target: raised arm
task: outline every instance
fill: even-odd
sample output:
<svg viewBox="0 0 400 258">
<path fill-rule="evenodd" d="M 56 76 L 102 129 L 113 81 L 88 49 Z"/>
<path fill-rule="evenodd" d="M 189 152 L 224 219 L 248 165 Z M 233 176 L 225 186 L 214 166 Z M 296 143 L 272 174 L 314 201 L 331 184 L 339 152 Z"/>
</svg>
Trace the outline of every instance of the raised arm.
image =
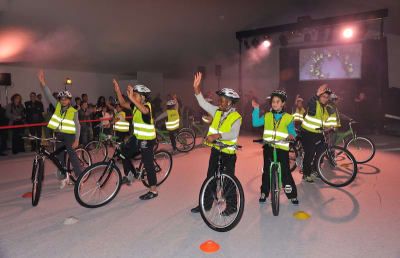
<svg viewBox="0 0 400 258">
<path fill-rule="evenodd" d="M 131 108 L 130 109 L 130 104 L 127 102 L 125 100 L 121 93 L 119 86 L 115 78 L 113 79 L 114 89 L 114 90 L 117 96 L 119 102 L 121 106 L 125 108 L 130 110 Z"/>
<path fill-rule="evenodd" d="M 201 93 L 199 86 L 200 86 L 202 75 L 201 73 L 197 73 L 195 76 L 193 86 L 196 98 L 201 108 L 214 117 L 215 113 L 218 109 L 218 107 L 213 105 L 206 101 Z"/>
<path fill-rule="evenodd" d="M 43 70 L 39 70 L 38 75 L 38 79 L 41 85 L 45 96 L 49 103 L 50 102 L 55 108 L 57 104 L 58 103 L 57 99 L 54 98 L 50 90 L 46 85 L 45 78 L 44 79 L 44 74 Z"/>
</svg>

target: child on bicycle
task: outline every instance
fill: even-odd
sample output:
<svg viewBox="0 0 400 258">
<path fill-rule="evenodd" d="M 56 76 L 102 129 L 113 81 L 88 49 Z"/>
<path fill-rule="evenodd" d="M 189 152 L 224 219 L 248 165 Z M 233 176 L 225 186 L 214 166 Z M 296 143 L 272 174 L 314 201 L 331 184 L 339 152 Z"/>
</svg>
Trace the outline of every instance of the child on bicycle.
<svg viewBox="0 0 400 258">
<path fill-rule="evenodd" d="M 211 150 L 207 175 L 208 178 L 213 176 L 218 166 L 219 147 L 213 144 L 214 141 L 219 140 L 224 144 L 233 145 L 237 143 L 238 138 L 242 121 L 242 118 L 233 105 L 239 101 L 240 97 L 233 89 L 226 88 L 219 90 L 216 92 L 219 97 L 219 106 L 214 106 L 206 101 L 200 91 L 199 85 L 200 85 L 202 74 L 198 72 L 195 76 L 193 85 L 196 98 L 201 108 L 202 108 L 208 113 L 212 115 L 213 119 L 208 132 L 207 136 L 205 140 L 205 144 L 211 147 Z M 226 167 L 226 172 L 234 175 L 236 159 L 236 150 L 233 148 L 226 148 L 222 150 L 222 166 Z M 228 216 L 237 211 L 236 200 L 233 200 L 222 213 L 223 216 Z M 200 208 L 199 205 L 192 209 L 191 212 L 196 213 L 200 212 Z"/>
<path fill-rule="evenodd" d="M 306 111 L 303 106 L 303 98 L 301 98 L 299 94 L 298 94 L 295 101 L 296 109 L 294 113 L 293 114 L 295 126 L 296 128 L 300 128 L 300 126 L 302 122 L 304 119 L 304 115 Z"/>
<path fill-rule="evenodd" d="M 318 143 L 323 141 L 323 136 L 322 131 L 318 129 L 324 127 L 324 122 L 326 122 L 329 116 L 327 108 L 328 101 L 332 91 L 328 89 L 326 83 L 318 88 L 317 94 L 309 101 L 306 114 L 302 123 L 301 128 L 301 136 L 302 134 L 301 142 L 304 150 L 303 169 L 303 180 L 309 183 L 313 183 L 314 181 L 311 176 L 311 173 L 316 171 L 315 157 L 318 157 L 323 150 L 322 145 Z"/>
<path fill-rule="evenodd" d="M 175 138 L 180 126 L 179 107 L 179 105 L 175 94 L 172 99 L 168 100 L 166 104 L 167 108 L 167 110 L 158 116 L 155 120 L 155 122 L 156 122 L 162 119 L 167 118 L 166 123 L 165 121 L 166 128 L 169 132 L 170 141 L 173 148 L 173 152 L 177 151 Z"/>
<path fill-rule="evenodd" d="M 114 114 L 113 118 L 111 122 L 113 130 L 118 138 L 119 141 L 123 142 L 127 133 L 129 132 L 129 129 L 130 125 L 128 121 L 126 121 L 126 114 L 123 110 L 123 107 L 118 103 L 120 102 L 116 101 L 115 106 L 112 105 L 108 102 L 106 102 L 107 107 L 111 110 L 112 110 Z"/>
<path fill-rule="evenodd" d="M 252 105 L 254 109 L 252 115 L 252 122 L 254 127 L 258 127 L 264 125 L 264 131 L 263 140 L 294 140 L 296 136 L 293 120 L 293 116 L 285 112 L 284 108 L 287 97 L 286 93 L 281 90 L 274 90 L 271 95 L 270 102 L 272 110 L 261 117 L 259 115 L 259 104 L 253 100 Z M 287 198 L 290 199 L 293 205 L 298 205 L 299 202 L 297 198 L 297 188 L 290 171 L 289 158 L 289 143 L 276 143 L 277 160 L 281 165 L 281 170 L 282 182 L 285 189 L 291 189 L 291 191 L 285 191 Z M 265 203 L 268 197 L 270 190 L 270 165 L 273 158 L 273 147 L 266 143 L 263 147 L 264 164 L 262 177 L 261 194 L 259 201 L 261 203 Z"/>
<path fill-rule="evenodd" d="M 71 104 L 72 94 L 67 90 L 60 91 L 58 94 L 59 101 L 54 98 L 50 90 L 46 85 L 43 69 L 38 72 L 38 78 L 43 90 L 45 96 L 49 102 L 51 104 L 56 108 L 49 122 L 47 127 L 55 131 L 56 139 L 61 142 L 56 142 L 56 148 L 57 150 L 65 146 L 76 176 L 78 177 L 81 172 L 81 166 L 74 150 L 74 149 L 78 147 L 80 135 L 80 125 L 77 111 Z M 68 180 L 65 174 L 57 169 L 56 175 L 61 181 L 60 189 L 64 188 Z M 56 156 L 62 165 L 65 161 L 63 151 Z"/>
<path fill-rule="evenodd" d="M 133 167 L 130 158 L 136 155 L 140 152 L 142 156 L 142 161 L 146 170 L 146 173 L 150 189 L 147 193 L 138 197 L 142 200 L 147 200 L 155 198 L 159 195 L 156 187 L 157 181 L 153 160 L 153 148 L 156 136 L 156 132 L 152 116 L 151 105 L 149 101 L 151 90 L 143 85 L 128 86 L 127 95 L 129 99 L 132 103 L 130 104 L 126 101 L 122 95 L 117 81 L 113 79 L 115 93 L 121 106 L 127 109 L 132 109 L 133 118 L 132 121 L 134 130 L 131 138 L 121 147 L 121 157 L 125 175 L 122 181 L 123 184 L 131 185 L 133 180 L 137 178 L 138 174 Z"/>
</svg>

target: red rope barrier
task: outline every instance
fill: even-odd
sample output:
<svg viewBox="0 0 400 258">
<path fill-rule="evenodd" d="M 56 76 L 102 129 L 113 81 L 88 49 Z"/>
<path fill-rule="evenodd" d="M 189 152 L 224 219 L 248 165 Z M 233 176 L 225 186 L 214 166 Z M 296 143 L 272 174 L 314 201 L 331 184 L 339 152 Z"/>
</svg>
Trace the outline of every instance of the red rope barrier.
<svg viewBox="0 0 400 258">
<path fill-rule="evenodd" d="M 47 126 L 48 123 L 36 123 L 32 124 L 28 124 L 16 125 L 4 126 L 0 126 L 0 130 L 8 129 L 21 128 L 29 127 L 42 126 Z M 100 118 L 102 119 L 88 120 L 82 120 L 78 121 L 81 123 L 96 122 L 98 122 L 107 120 L 111 120 L 114 118 Z M 132 119 L 132 116 L 127 116 L 126 119 Z"/>
</svg>

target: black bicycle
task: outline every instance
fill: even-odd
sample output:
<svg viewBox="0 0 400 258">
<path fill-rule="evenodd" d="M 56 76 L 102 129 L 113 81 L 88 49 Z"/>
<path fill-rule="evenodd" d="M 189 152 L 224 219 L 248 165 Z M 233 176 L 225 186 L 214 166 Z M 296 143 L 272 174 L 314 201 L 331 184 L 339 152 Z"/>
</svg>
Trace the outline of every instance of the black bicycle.
<svg viewBox="0 0 400 258">
<path fill-rule="evenodd" d="M 120 190 L 122 182 L 122 175 L 116 163 L 118 158 L 122 159 L 126 158 L 121 153 L 121 147 L 123 143 L 119 142 L 113 142 L 115 149 L 114 153 L 110 160 L 96 163 L 86 168 L 78 178 L 74 188 L 75 198 L 79 204 L 87 208 L 97 208 L 105 205 L 113 200 Z M 157 187 L 164 182 L 170 174 L 172 166 L 172 155 L 168 152 L 164 150 L 159 150 L 154 153 L 154 165 L 157 178 Z M 138 177 L 146 187 L 149 187 L 146 171 L 142 162 L 140 162 L 139 166 L 134 168 Z"/>
<path fill-rule="evenodd" d="M 200 190 L 199 199 L 200 212 L 203 219 L 207 226 L 216 231 L 221 232 L 225 232 L 231 230 L 238 224 L 242 217 L 244 209 L 244 194 L 242 186 L 239 180 L 232 173 L 228 173 L 225 167 L 222 166 L 222 150 L 226 148 L 235 149 L 241 149 L 242 147 L 238 145 L 227 145 L 217 140 L 215 144 L 220 148 L 218 162 L 218 167 L 214 175 L 208 178 L 204 181 Z"/>
<path fill-rule="evenodd" d="M 50 138 L 44 139 L 34 136 L 23 137 L 23 138 L 40 143 L 39 147 L 36 152 L 32 168 L 32 174 L 31 178 L 32 184 L 32 205 L 35 206 L 38 204 L 40 198 L 42 186 L 42 182 L 44 178 L 44 165 L 45 157 L 52 161 L 61 174 L 66 175 L 68 180 L 70 180 L 75 183 L 76 179 L 71 163 L 68 157 L 67 151 L 65 146 L 62 147 L 56 150 L 55 147 L 51 153 L 46 148 L 42 143 L 44 142 L 51 143 L 55 146 L 56 142 L 61 142 L 54 138 Z M 75 150 L 82 169 L 83 169 L 91 165 L 91 159 L 90 155 L 84 148 L 79 148 Z M 56 156 L 62 152 L 64 152 L 64 162 L 60 162 Z"/>
</svg>

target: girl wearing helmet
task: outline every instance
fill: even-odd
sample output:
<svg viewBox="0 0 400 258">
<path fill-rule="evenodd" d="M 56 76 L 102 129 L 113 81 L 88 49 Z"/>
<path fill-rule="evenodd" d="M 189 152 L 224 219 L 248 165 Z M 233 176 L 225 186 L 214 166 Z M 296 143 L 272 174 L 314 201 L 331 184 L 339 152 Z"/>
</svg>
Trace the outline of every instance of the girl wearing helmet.
<svg viewBox="0 0 400 258">
<path fill-rule="evenodd" d="M 64 146 L 66 147 L 67 151 L 73 167 L 75 175 L 78 177 L 81 172 L 80 164 L 75 152 L 74 149 L 78 147 L 80 135 L 80 125 L 77 110 L 71 106 L 72 94 L 66 90 L 59 92 L 58 97 L 59 101 L 55 98 L 53 96 L 50 90 L 46 85 L 43 69 L 38 72 L 38 78 L 44 92 L 44 94 L 48 101 L 56 108 L 48 124 L 48 128 L 49 128 L 55 131 L 57 140 L 62 141 L 56 143 L 56 150 Z M 67 181 L 66 175 L 57 170 L 56 175 L 61 181 L 60 189 L 66 185 Z M 64 163 L 64 154 L 62 152 L 56 156 L 60 162 Z"/>
<path fill-rule="evenodd" d="M 173 150 L 174 154 L 177 151 L 175 137 L 176 139 L 176 133 L 178 132 L 180 125 L 179 106 L 176 95 L 174 94 L 172 99 L 169 99 L 166 104 L 166 106 L 167 110 L 159 115 L 155 120 L 156 124 L 159 120 L 166 118 L 167 118 L 166 122 L 165 123 L 166 129 L 168 130 L 171 143 Z"/>
<path fill-rule="evenodd" d="M 279 140 L 281 139 L 294 140 L 296 136 L 296 133 L 293 121 L 293 116 L 285 112 L 284 109 L 287 97 L 286 92 L 279 90 L 274 90 L 270 97 L 271 111 L 260 117 L 259 112 L 259 104 L 253 100 L 252 105 L 254 109 L 252 115 L 252 123 L 254 127 L 258 127 L 264 125 L 264 132 L 263 139 L 274 139 Z M 289 160 L 289 143 L 285 144 L 277 144 L 277 160 L 281 163 L 282 182 L 285 187 L 289 185 L 292 190 L 290 193 L 285 192 L 288 199 L 290 199 L 293 205 L 298 205 L 297 192 L 297 188 L 290 171 Z M 262 177 L 261 194 L 259 200 L 260 203 L 265 203 L 270 191 L 270 179 L 269 170 L 271 162 L 273 159 L 273 148 L 269 145 L 265 144 L 263 148 L 264 164 Z"/>
<path fill-rule="evenodd" d="M 212 115 L 213 119 L 208 132 L 207 136 L 205 140 L 205 144 L 211 147 L 211 151 L 208 170 L 207 177 L 213 176 L 218 164 L 219 148 L 212 143 L 218 139 L 224 143 L 230 145 L 236 145 L 239 134 L 242 118 L 240 114 L 235 110 L 234 105 L 240 98 L 238 94 L 232 89 L 225 88 L 216 92 L 219 97 L 219 106 L 214 106 L 206 101 L 201 93 L 199 88 L 202 76 L 201 72 L 195 75 L 193 86 L 196 98 L 201 108 L 202 108 L 208 113 Z M 227 148 L 222 150 L 222 165 L 226 168 L 226 172 L 234 174 L 236 159 L 236 152 L 234 149 Z M 234 212 L 237 206 L 234 199 L 221 214 L 227 216 Z M 194 213 L 201 212 L 198 205 L 190 211 Z"/>
<path fill-rule="evenodd" d="M 125 175 L 122 181 L 123 184 L 131 185 L 132 181 L 138 177 L 138 176 L 129 159 L 141 152 L 142 157 L 142 161 L 146 170 L 150 189 L 147 193 L 139 197 L 142 200 L 147 200 L 152 199 L 158 196 L 157 186 L 156 188 L 157 180 L 153 160 L 153 147 L 155 142 L 156 134 L 153 118 L 152 119 L 151 105 L 149 101 L 150 89 L 143 85 L 128 86 L 127 95 L 132 104 L 127 102 L 122 95 L 117 81 L 113 78 L 114 88 L 115 92 L 118 98 L 119 104 L 124 108 L 132 110 L 133 118 L 133 134 L 129 140 L 124 144 L 121 150 L 122 156 L 123 154 L 122 161 Z"/>
</svg>

